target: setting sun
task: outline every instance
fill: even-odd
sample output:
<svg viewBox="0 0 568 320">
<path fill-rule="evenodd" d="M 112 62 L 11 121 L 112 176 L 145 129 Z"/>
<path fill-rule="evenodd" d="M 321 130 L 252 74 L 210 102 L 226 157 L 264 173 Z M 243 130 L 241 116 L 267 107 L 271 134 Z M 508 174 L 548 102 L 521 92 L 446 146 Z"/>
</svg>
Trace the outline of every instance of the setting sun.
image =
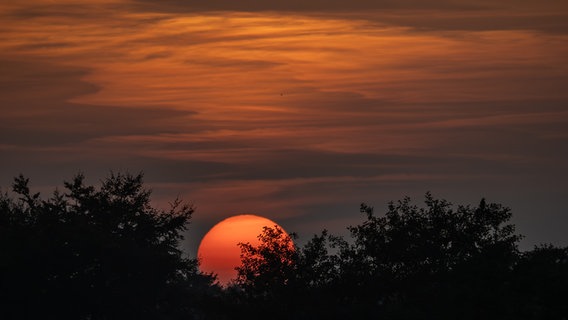
<svg viewBox="0 0 568 320">
<path fill-rule="evenodd" d="M 241 264 L 240 255 L 241 252 L 238 243 L 248 243 L 255 245 L 259 243 L 258 237 L 262 232 L 264 227 L 271 227 L 278 226 L 278 224 L 266 218 L 254 215 L 246 214 L 229 217 L 216 224 L 203 238 L 199 246 L 198 253 L 198 257 L 200 261 L 200 269 L 204 272 L 217 274 L 220 284 L 228 284 L 230 280 L 236 278 L 237 273 L 235 268 Z"/>
</svg>

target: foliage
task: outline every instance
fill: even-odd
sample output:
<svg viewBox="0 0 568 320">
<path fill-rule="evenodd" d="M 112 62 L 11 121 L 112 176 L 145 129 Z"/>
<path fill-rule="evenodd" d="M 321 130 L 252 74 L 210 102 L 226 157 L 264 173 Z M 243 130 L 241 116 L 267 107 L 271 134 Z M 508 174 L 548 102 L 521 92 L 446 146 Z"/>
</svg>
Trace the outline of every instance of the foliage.
<svg viewBox="0 0 568 320">
<path fill-rule="evenodd" d="M 427 192 L 424 207 L 413 205 L 409 198 L 390 203 L 385 214 L 377 217 L 372 207 L 362 204 L 360 210 L 366 219 L 359 225 L 348 227 L 351 237 L 347 239 L 331 236 L 324 230 L 320 235 L 316 235 L 302 248 L 297 248 L 293 259 L 288 260 L 285 273 L 280 273 L 283 265 L 272 261 L 289 246 L 284 244 L 279 233 L 267 228 L 260 238 L 261 243 L 258 247 L 242 246 L 242 265 L 239 269 L 239 283 L 247 292 L 262 287 L 263 296 L 277 296 L 271 303 L 272 310 L 288 310 L 276 318 L 296 319 L 305 318 L 352 318 L 361 319 L 382 317 L 392 319 L 434 318 L 439 319 L 496 319 L 507 318 L 534 319 L 543 318 L 560 319 L 568 314 L 560 297 L 566 297 L 568 250 L 546 247 L 527 253 L 520 253 L 516 245 L 521 238 L 510 223 L 511 213 L 509 208 L 482 200 L 477 207 L 465 206 L 454 207 L 448 201 L 435 199 Z M 281 275 L 275 283 L 259 282 L 255 280 L 274 274 Z M 520 302 L 528 312 L 519 312 Z M 545 293 L 552 288 L 554 294 Z M 556 285 L 554 279 L 563 285 Z"/>
<path fill-rule="evenodd" d="M 274 227 L 264 227 L 262 232 L 258 237 L 260 243 L 258 246 L 254 246 L 249 243 L 240 243 L 242 264 L 237 270 L 238 275 L 236 281 L 238 285 L 244 288 L 246 293 L 264 297 L 277 292 L 282 288 L 290 284 L 291 277 L 296 271 L 298 258 L 292 237 L 285 233 L 279 226 L 275 225 Z"/>
<path fill-rule="evenodd" d="M 365 216 L 360 224 L 348 227 L 351 236 L 344 238 L 331 235 L 325 230 L 314 236 L 301 248 L 294 244 L 295 234 L 289 235 L 277 226 L 264 228 L 258 245 L 240 243 L 242 264 L 237 268 L 238 278 L 226 289 L 213 284 L 214 277 L 199 273 L 196 259 L 185 258 L 178 246 L 193 212 L 192 208 L 176 200 L 168 211 L 157 210 L 150 205 L 150 192 L 143 187 L 142 175 L 112 174 L 97 188 L 86 184 L 82 174 L 65 183 L 65 192 L 56 191 L 46 200 L 29 189 L 29 180 L 19 175 L 13 185 L 14 198 L 7 193 L 0 194 L 0 319 L 53 318 L 58 319 L 259 319 L 268 317 L 278 319 L 568 319 L 568 309 L 565 302 L 568 293 L 568 249 L 545 245 L 526 252 L 518 251 L 520 237 L 511 223 L 511 209 L 481 199 L 478 206 L 454 206 L 427 193 L 423 207 L 415 206 L 408 197 L 389 204 L 385 213 L 378 216 L 370 205 L 362 204 L 359 211 Z"/>
<path fill-rule="evenodd" d="M 455 287 L 451 288 L 447 286 L 469 281 L 471 285 L 476 285 L 478 280 L 496 276 L 511 267 L 517 252 L 516 242 L 521 238 L 514 233 L 514 226 L 505 223 L 511 218 L 510 210 L 497 204 L 488 204 L 482 199 L 478 207 L 460 206 L 454 211 L 447 201 L 434 199 L 430 194 L 426 194 L 425 207 L 419 208 L 411 203 L 409 198 L 390 204 L 384 216 L 379 217 L 374 214 L 373 208 L 363 204 L 360 211 L 366 215 L 367 220 L 357 226 L 349 228 L 355 244 L 342 247 L 340 255 L 342 278 L 350 282 L 343 284 L 349 287 L 356 286 L 361 295 L 357 299 L 373 299 L 379 303 L 406 310 L 409 304 L 420 313 L 428 312 L 440 300 L 447 302 L 451 296 L 445 296 L 448 290 L 454 294 L 461 289 Z"/>
<path fill-rule="evenodd" d="M 150 207 L 150 192 L 143 188 L 142 175 L 113 174 L 103 181 L 99 189 L 85 184 L 84 175 L 77 175 L 71 182 L 65 182 L 65 194 L 56 190 L 50 198 L 43 200 L 38 193 L 31 193 L 28 179 L 20 176 L 14 180 L 13 189 L 18 198 L 14 200 L 4 193 L 0 199 L 0 266 L 2 311 L 5 318 L 33 318 L 106 319 L 130 318 L 145 319 L 175 319 L 194 312 L 199 298 L 201 288 L 210 286 L 210 279 L 198 274 L 196 260 L 184 258 L 178 246 L 194 209 L 176 200 L 168 211 L 161 211 Z"/>
<path fill-rule="evenodd" d="M 521 258 L 518 264 L 513 271 L 513 280 L 511 284 L 513 293 L 512 297 L 515 301 L 518 307 L 513 312 L 514 317 L 532 319 L 566 319 L 568 315 L 568 304 L 566 304 L 566 297 L 568 297 L 568 248 L 557 248 L 549 244 L 535 247 L 534 250 L 523 253 Z"/>
</svg>

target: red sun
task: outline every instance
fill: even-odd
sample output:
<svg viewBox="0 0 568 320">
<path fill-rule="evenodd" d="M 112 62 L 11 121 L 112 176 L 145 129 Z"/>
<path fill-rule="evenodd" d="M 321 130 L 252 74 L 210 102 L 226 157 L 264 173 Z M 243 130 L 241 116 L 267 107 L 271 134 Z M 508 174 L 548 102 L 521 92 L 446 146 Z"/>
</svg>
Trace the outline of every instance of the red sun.
<svg viewBox="0 0 568 320">
<path fill-rule="evenodd" d="M 256 246 L 259 242 L 258 237 L 262 232 L 264 227 L 275 227 L 276 223 L 266 218 L 254 215 L 245 214 L 228 218 L 218 223 L 205 235 L 200 244 L 198 250 L 198 257 L 200 261 L 200 268 L 202 272 L 217 274 L 220 284 L 227 285 L 231 280 L 236 278 L 237 274 L 235 268 L 241 264 L 239 243 L 250 243 Z"/>
</svg>

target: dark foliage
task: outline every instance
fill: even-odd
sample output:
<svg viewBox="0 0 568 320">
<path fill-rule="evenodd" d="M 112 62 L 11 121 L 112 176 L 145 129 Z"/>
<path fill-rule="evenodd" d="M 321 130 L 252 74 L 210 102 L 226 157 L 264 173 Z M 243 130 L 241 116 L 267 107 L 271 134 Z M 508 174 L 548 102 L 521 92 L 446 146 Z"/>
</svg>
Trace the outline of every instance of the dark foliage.
<svg viewBox="0 0 568 320">
<path fill-rule="evenodd" d="M 520 237 L 510 222 L 511 212 L 508 208 L 481 200 L 478 206 L 456 206 L 426 194 L 424 207 L 415 206 L 408 198 L 389 204 L 385 213 L 378 216 L 370 206 L 362 204 L 360 210 L 365 219 L 358 225 L 349 227 L 350 238 L 332 236 L 326 231 L 314 236 L 301 248 L 293 244 L 294 234 L 290 236 L 277 226 L 264 228 L 259 245 L 240 243 L 242 263 L 237 269 L 238 277 L 227 289 L 213 283 L 213 277 L 199 273 L 196 259 L 184 258 L 178 246 L 193 211 L 176 200 L 167 212 L 150 207 L 150 193 L 143 188 L 141 175 L 113 174 L 98 188 L 86 185 L 81 174 L 66 184 L 64 193 L 57 191 L 46 200 L 30 191 L 28 180 L 20 175 L 13 184 L 14 199 L 6 193 L 0 195 L 0 319 L 9 319 L 362 319 L 568 319 L 568 249 L 544 245 L 527 252 L 520 252 L 517 247 Z"/>
<path fill-rule="evenodd" d="M 204 289 L 210 290 L 211 279 L 198 273 L 196 260 L 184 258 L 179 248 L 179 242 L 194 209 L 175 200 L 168 212 L 158 211 L 150 206 L 149 192 L 143 188 L 141 175 L 113 174 L 103 182 L 99 189 L 85 184 L 83 175 L 79 175 L 65 185 L 65 193 L 56 192 L 47 200 L 42 200 L 39 194 L 31 193 L 27 179 L 22 176 L 15 179 L 13 190 L 19 198 L 13 199 L 4 194 L 0 197 L 0 300 L 2 304 L 0 319 L 179 319 L 198 312 Z"/>
<path fill-rule="evenodd" d="M 345 319 L 562 319 L 568 319 L 567 297 L 568 250 L 546 246 L 524 253 L 518 251 L 517 244 L 521 237 L 515 233 L 514 226 L 508 223 L 511 217 L 509 208 L 482 200 L 477 207 L 463 206 L 454 207 L 445 200 L 434 199 L 430 194 L 426 194 L 425 207 L 414 206 L 408 198 L 389 204 L 387 212 L 378 217 L 372 208 L 362 203 L 361 212 L 367 217 L 360 225 L 349 227 L 351 238 L 345 239 L 331 236 L 325 231 L 315 236 L 302 248 L 296 248 L 293 255 L 289 254 L 287 239 L 283 239 L 278 228 L 267 228 L 259 238 L 262 243 L 256 248 L 249 245 L 242 246 L 243 265 L 239 270 L 239 286 L 246 294 L 261 289 L 262 295 L 248 295 L 249 303 L 256 305 L 270 305 L 271 310 L 287 310 L 276 314 L 275 318 L 288 319 L 303 319 L 322 318 Z M 280 252 L 287 252 L 285 267 L 273 259 Z M 268 275 L 272 281 L 270 285 L 254 282 Z"/>
<path fill-rule="evenodd" d="M 240 243 L 242 264 L 237 270 L 238 275 L 236 282 L 243 290 L 246 294 L 256 298 L 267 300 L 271 299 L 275 296 L 282 296 L 282 290 L 292 285 L 289 281 L 293 280 L 293 276 L 297 271 L 297 253 L 293 243 L 292 237 L 288 235 L 278 226 L 272 227 L 264 227 L 263 233 L 259 235 L 260 244 L 256 247 L 248 243 Z"/>
</svg>

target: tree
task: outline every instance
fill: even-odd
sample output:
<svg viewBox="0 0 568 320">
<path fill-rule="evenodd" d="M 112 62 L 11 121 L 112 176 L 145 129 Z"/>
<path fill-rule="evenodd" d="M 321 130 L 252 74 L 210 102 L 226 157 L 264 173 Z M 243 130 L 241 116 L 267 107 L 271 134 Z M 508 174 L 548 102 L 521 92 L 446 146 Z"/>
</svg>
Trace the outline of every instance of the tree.
<svg viewBox="0 0 568 320">
<path fill-rule="evenodd" d="M 566 303 L 566 297 L 568 297 L 568 247 L 560 248 L 549 244 L 537 246 L 532 250 L 522 254 L 519 263 L 515 266 L 511 283 L 511 294 L 510 299 L 514 307 L 510 310 L 511 318 L 538 319 L 564 319 L 568 318 L 568 306 Z"/>
<path fill-rule="evenodd" d="M 140 319 L 177 319 L 196 312 L 200 291 L 210 286 L 211 279 L 198 273 L 196 260 L 183 257 L 179 245 L 194 209 L 177 200 L 172 203 L 169 211 L 158 210 L 150 206 L 150 191 L 143 188 L 142 175 L 112 174 L 97 188 L 85 184 L 84 175 L 78 175 L 70 182 L 65 182 L 66 193 L 56 191 L 46 200 L 30 191 L 29 180 L 20 175 L 13 184 L 13 191 L 19 198 L 13 199 L 5 192 L 0 198 L 0 298 L 4 319 L 17 318 L 105 319 L 135 318 Z"/>
<path fill-rule="evenodd" d="M 333 260 L 336 256 L 328 253 L 328 242 L 334 238 L 324 230 L 320 235 L 316 235 L 302 248 L 297 247 L 293 242 L 295 234 L 289 236 L 278 226 L 264 228 L 262 233 L 258 237 L 260 244 L 240 243 L 241 253 L 241 266 L 237 267 L 238 277 L 233 286 L 229 288 L 232 301 L 238 300 L 241 308 L 238 312 L 245 314 L 247 318 L 265 318 L 269 312 L 272 319 L 303 319 L 322 318 L 327 312 L 330 303 L 328 293 L 329 286 L 336 270 L 337 261 Z"/>
<path fill-rule="evenodd" d="M 296 271 L 298 258 L 297 251 L 291 236 L 287 234 L 279 226 L 275 225 L 274 227 L 264 227 L 262 233 L 257 237 L 260 241 L 259 246 L 254 246 L 249 243 L 239 243 L 241 250 L 241 266 L 237 267 L 237 284 L 244 289 L 247 294 L 252 295 L 258 298 L 270 299 L 277 295 L 282 295 L 282 290 L 291 284 Z"/>
<path fill-rule="evenodd" d="M 498 204 L 487 204 L 483 198 L 478 207 L 458 206 L 455 211 L 448 201 L 435 199 L 427 192 L 425 201 L 426 207 L 421 208 L 412 204 L 409 198 L 390 203 L 384 216 L 376 216 L 372 207 L 362 204 L 361 211 L 368 218 L 362 224 L 349 228 L 353 243 L 344 242 L 339 251 L 341 291 L 353 293 L 349 299 L 370 308 L 364 312 L 371 314 L 379 312 L 393 318 L 425 317 L 446 318 L 480 318 L 494 316 L 508 276 L 518 257 L 517 241 L 521 238 L 514 232 L 514 226 L 507 223 L 511 217 L 511 210 Z"/>
<path fill-rule="evenodd" d="M 338 257 L 334 254 L 330 253 L 330 249 L 337 244 L 340 238 L 329 235 L 328 231 L 324 229 L 320 235 L 314 235 L 298 252 L 298 282 L 302 283 L 306 288 L 312 291 L 320 292 L 325 290 L 336 281 L 339 275 L 338 272 Z"/>
<path fill-rule="evenodd" d="M 568 291 L 568 249 L 544 245 L 527 252 L 519 252 L 517 245 L 520 238 L 510 220 L 510 208 L 481 200 L 478 206 L 454 206 L 427 193 L 422 207 L 413 204 L 409 198 L 390 203 L 384 215 L 376 215 L 372 207 L 362 203 L 359 211 L 366 217 L 360 224 L 349 227 L 350 237 L 346 239 L 323 232 L 314 236 L 301 248 L 294 244 L 294 233 L 290 236 L 277 226 L 264 228 L 259 236 L 260 244 L 241 243 L 241 264 L 236 282 L 227 289 L 215 285 L 212 277 L 198 272 L 196 260 L 184 257 L 179 247 L 180 241 L 193 212 L 192 207 L 175 200 L 168 211 L 155 209 L 150 204 L 150 192 L 143 187 L 142 175 L 112 174 L 97 188 L 86 184 L 82 174 L 65 183 L 65 192 L 56 191 L 46 200 L 29 189 L 29 180 L 20 175 L 14 180 L 12 195 L 0 192 L 0 319 L 229 319 L 245 317 L 251 319 L 270 317 L 276 319 L 414 319 L 568 319 L 568 309 L 564 301 Z"/>
<path fill-rule="evenodd" d="M 381 316 L 392 319 L 421 318 L 453 319 L 458 318 L 494 318 L 506 315 L 509 301 L 511 272 L 519 258 L 517 243 L 520 238 L 508 222 L 511 217 L 511 210 L 498 204 L 487 203 L 483 198 L 477 207 L 465 206 L 454 207 L 448 201 L 435 199 L 428 193 L 425 200 L 425 207 L 414 206 L 409 198 L 390 203 L 384 215 L 375 215 L 372 207 L 362 204 L 360 210 L 367 218 L 360 224 L 349 228 L 351 239 L 329 236 L 326 231 L 313 237 L 304 247 L 288 251 L 289 243 L 280 230 L 267 228 L 259 238 L 262 242 L 256 247 L 249 244 L 242 245 L 242 265 L 239 269 L 239 284 L 245 293 L 255 293 L 256 297 L 273 297 L 271 309 L 287 310 L 285 318 L 374 318 Z M 274 303 L 286 304 L 275 307 Z"/>
</svg>

